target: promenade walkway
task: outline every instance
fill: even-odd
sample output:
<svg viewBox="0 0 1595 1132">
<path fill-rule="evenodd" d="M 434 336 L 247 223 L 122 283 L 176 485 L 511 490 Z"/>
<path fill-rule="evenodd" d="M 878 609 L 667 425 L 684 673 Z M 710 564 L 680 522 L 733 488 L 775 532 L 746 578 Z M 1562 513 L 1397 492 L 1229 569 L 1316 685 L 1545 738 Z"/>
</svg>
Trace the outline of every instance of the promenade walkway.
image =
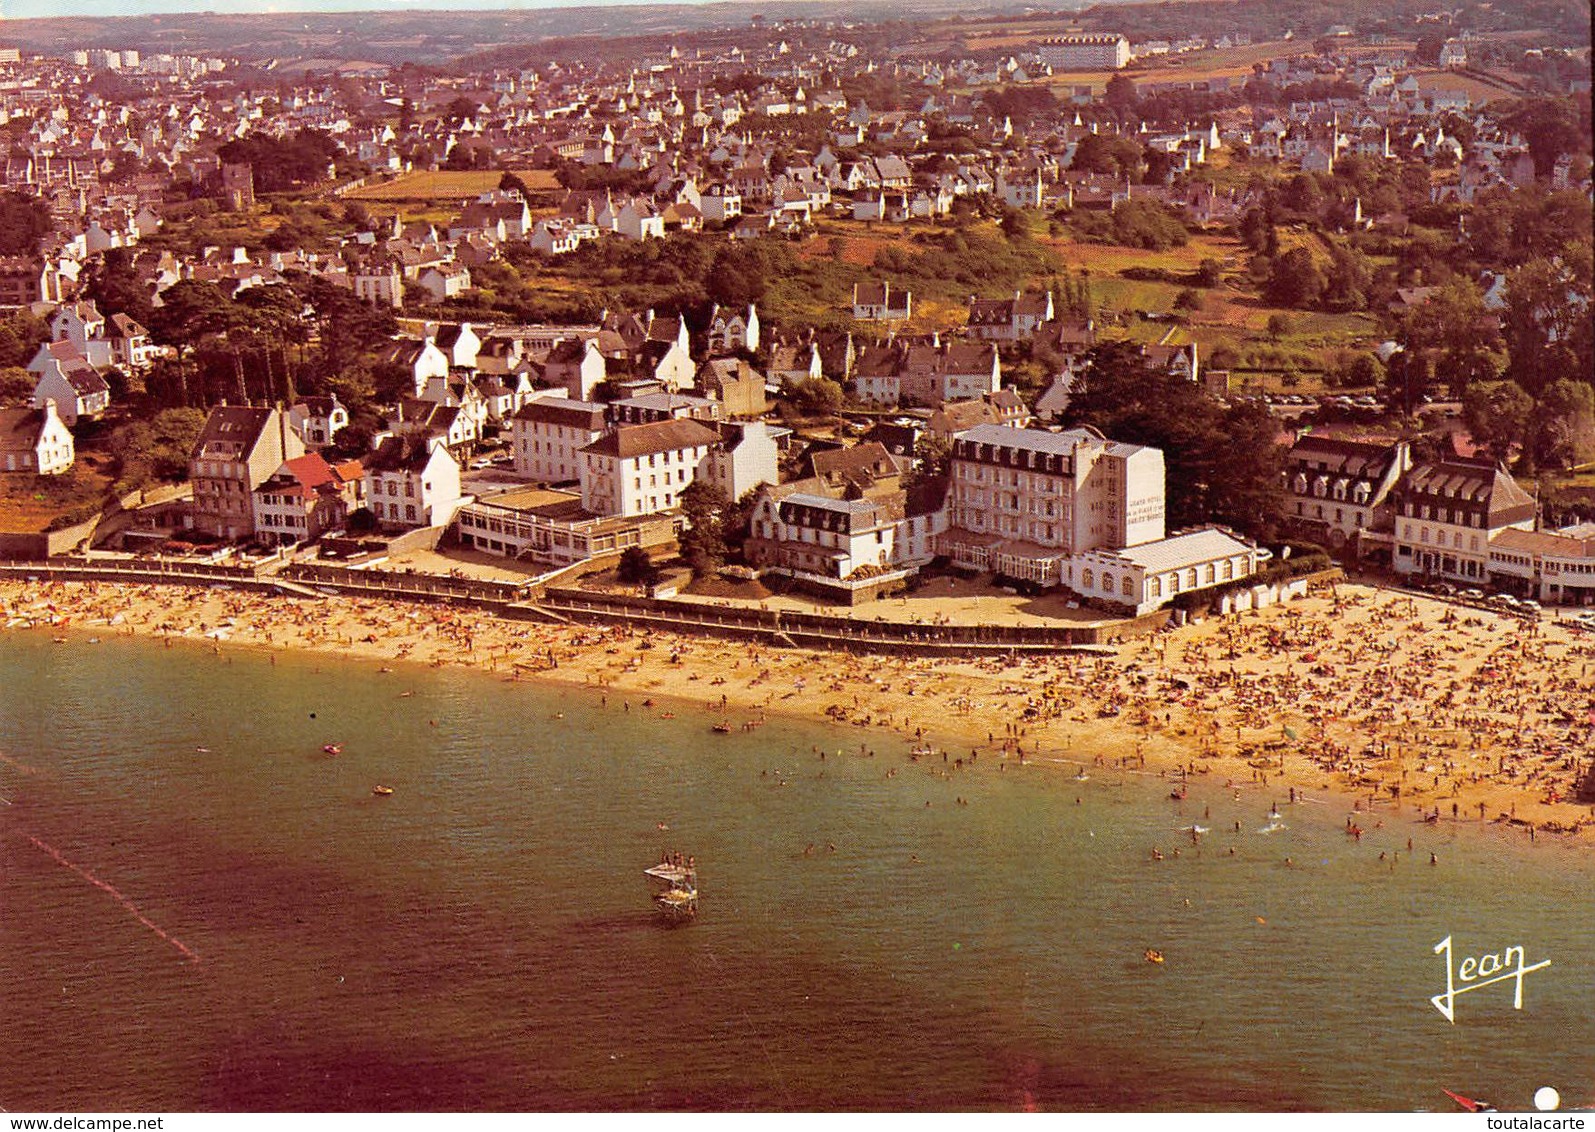
<svg viewBox="0 0 1595 1132">
<path fill-rule="evenodd" d="M 926 655 L 1000 654 L 1024 652 L 1095 651 L 1112 635 L 1146 630 L 1151 624 L 1120 622 L 1052 626 L 913 623 L 695 601 L 633 597 L 575 589 L 407 571 L 369 570 L 309 563 L 238 565 L 166 558 L 93 558 L 0 563 L 0 576 L 53 581 L 99 581 L 237 588 L 314 600 L 337 595 L 381 600 L 462 603 L 508 619 L 625 624 L 667 631 L 759 640 L 789 647 Z"/>
</svg>

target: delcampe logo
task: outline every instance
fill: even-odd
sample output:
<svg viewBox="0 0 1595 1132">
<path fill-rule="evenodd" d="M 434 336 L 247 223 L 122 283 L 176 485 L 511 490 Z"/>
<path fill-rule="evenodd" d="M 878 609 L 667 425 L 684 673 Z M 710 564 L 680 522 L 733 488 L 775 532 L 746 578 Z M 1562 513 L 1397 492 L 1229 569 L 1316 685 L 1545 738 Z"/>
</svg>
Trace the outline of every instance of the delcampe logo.
<svg viewBox="0 0 1595 1132">
<path fill-rule="evenodd" d="M 1436 954 L 1444 953 L 1446 960 L 1446 989 L 1443 994 L 1432 996 L 1430 1001 L 1449 1022 L 1455 1025 L 1455 1001 L 1458 996 L 1504 981 L 1515 981 L 1514 1008 L 1521 1011 L 1523 1003 L 1523 985 L 1526 975 L 1550 966 L 1552 962 L 1548 959 L 1526 966 L 1524 947 L 1515 945 L 1505 948 L 1503 952 L 1463 958 L 1459 964 L 1454 961 L 1452 937 L 1448 935 L 1432 948 Z"/>
</svg>

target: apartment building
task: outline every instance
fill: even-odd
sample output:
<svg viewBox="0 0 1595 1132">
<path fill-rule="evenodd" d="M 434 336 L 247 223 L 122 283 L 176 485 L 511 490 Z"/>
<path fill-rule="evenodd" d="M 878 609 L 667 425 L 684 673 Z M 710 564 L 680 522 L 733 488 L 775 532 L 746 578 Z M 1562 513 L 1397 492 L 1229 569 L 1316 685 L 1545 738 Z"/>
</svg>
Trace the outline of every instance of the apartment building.
<svg viewBox="0 0 1595 1132">
<path fill-rule="evenodd" d="M 582 461 L 580 476 L 583 509 L 599 516 L 647 514 L 676 508 L 681 492 L 693 481 L 712 448 L 720 442 L 719 434 L 707 424 L 693 419 L 669 419 L 646 424 L 622 425 L 579 450 Z"/>
<path fill-rule="evenodd" d="M 1507 529 L 1533 531 L 1536 512 L 1535 500 L 1502 468 L 1481 461 L 1471 462 L 1458 459 L 1418 465 L 1397 488 L 1393 566 L 1397 573 L 1478 583 L 1490 577 L 1490 548 L 1492 540 Z"/>
<path fill-rule="evenodd" d="M 1058 433 L 985 424 L 956 435 L 952 448 L 947 531 L 942 537 L 942 549 L 957 564 L 1052 586 L 1065 581 L 1067 561 L 1072 555 L 1099 548 L 1124 548 L 1164 538 L 1164 464 L 1161 450 L 1109 441 L 1094 429 L 1084 428 Z"/>
<path fill-rule="evenodd" d="M 606 428 L 604 405 L 545 395 L 521 407 L 510 420 L 513 465 L 517 474 L 545 483 L 563 483 L 578 481 L 582 464 L 581 451 L 602 436 Z"/>
</svg>

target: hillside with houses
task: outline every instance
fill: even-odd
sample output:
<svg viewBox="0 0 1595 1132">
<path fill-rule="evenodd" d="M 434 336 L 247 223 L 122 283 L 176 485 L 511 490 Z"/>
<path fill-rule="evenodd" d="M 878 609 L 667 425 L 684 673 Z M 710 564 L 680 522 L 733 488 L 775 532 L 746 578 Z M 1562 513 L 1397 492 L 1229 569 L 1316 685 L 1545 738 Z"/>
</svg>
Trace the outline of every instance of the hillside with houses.
<svg viewBox="0 0 1595 1132">
<path fill-rule="evenodd" d="M 1076 20 L 991 21 L 955 41 L 932 19 L 915 28 L 805 18 L 636 36 L 623 60 L 561 44 L 509 45 L 435 65 L 331 57 L 319 62 L 78 45 L 0 49 L 0 125 L 7 147 L 0 191 L 0 538 L 13 557 L 92 551 L 370 563 L 421 545 L 535 576 L 679 562 L 702 585 L 725 573 L 854 605 L 950 569 L 1073 594 L 1084 604 L 1135 616 L 1276 570 L 1289 546 L 1447 584 L 1491 584 L 1558 600 L 1595 597 L 1592 339 L 1589 28 L 1507 26 L 1500 15 L 1395 11 L 1380 21 L 1153 31 L 1136 5 Z"/>
</svg>

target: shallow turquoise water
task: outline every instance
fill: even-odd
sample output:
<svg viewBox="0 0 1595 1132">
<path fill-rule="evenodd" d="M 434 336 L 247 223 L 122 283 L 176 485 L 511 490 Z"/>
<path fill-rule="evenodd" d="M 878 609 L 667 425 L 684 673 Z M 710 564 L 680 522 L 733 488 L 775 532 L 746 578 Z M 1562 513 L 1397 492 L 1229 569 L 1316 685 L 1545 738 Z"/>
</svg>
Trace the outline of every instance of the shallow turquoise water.
<svg viewBox="0 0 1595 1132">
<path fill-rule="evenodd" d="M 1338 805 L 1286 805 L 1281 828 L 1267 833 L 1270 797 L 1199 780 L 1182 803 L 1155 779 L 981 763 L 942 778 L 942 763 L 910 762 L 899 740 L 816 724 L 774 721 L 754 732 L 713 735 L 702 709 L 679 705 L 672 721 L 633 702 L 465 673 L 188 648 L 11 633 L 0 638 L 0 900 L 0 1106 L 13 1111 L 155 1109 L 1406 1109 L 1451 1107 L 1442 1086 L 1521 1109 L 1547 1083 L 1574 1104 L 1595 1101 L 1595 854 L 1543 842 L 1531 851 L 1497 831 L 1427 827 L 1396 815 L 1353 842 Z M 1521 1012 L 1508 983 L 1459 997 L 1453 1026 L 1427 1000 L 1446 986 L 1435 943 L 1450 934 L 1461 958 L 1517 945 L 1553 965 L 1526 977 Z M 694 927 L 671 931 L 653 921 L 643 870 L 667 847 L 699 857 L 704 911 Z M 1191 845 L 1192 820 L 1213 831 Z"/>
</svg>

